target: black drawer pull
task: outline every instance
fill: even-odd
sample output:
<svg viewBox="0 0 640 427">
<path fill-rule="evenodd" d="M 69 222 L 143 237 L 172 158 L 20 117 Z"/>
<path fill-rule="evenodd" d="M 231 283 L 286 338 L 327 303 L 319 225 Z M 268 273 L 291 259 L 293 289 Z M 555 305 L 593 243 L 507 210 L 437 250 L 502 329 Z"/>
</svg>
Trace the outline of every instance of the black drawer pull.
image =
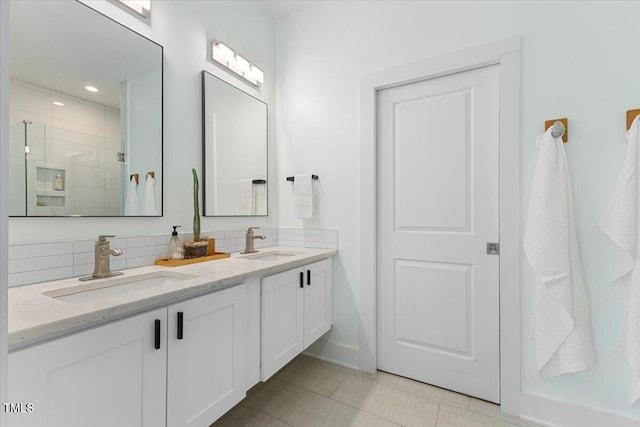
<svg viewBox="0 0 640 427">
<path fill-rule="evenodd" d="M 311 285 L 311 271 L 309 270 L 307 270 L 307 285 Z"/>
<path fill-rule="evenodd" d="M 178 313 L 177 311 L 177 339 L 182 341 L 183 337 L 183 312 L 179 311 Z"/>
<path fill-rule="evenodd" d="M 154 347 L 156 350 L 160 349 L 161 341 L 160 343 L 161 337 L 161 320 L 159 319 L 155 319 L 155 334 L 154 338 L 155 344 L 154 342 Z"/>
<path fill-rule="evenodd" d="M 299 275 L 300 281 L 299 279 L 300 288 L 303 288 L 304 286 L 304 273 L 301 271 L 299 274 Z"/>
</svg>

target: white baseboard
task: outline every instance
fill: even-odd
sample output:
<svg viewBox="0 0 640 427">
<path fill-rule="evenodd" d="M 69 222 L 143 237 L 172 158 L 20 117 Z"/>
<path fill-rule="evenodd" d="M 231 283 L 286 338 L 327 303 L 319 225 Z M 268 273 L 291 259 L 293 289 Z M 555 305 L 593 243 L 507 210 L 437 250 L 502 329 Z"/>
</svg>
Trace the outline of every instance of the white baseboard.
<svg viewBox="0 0 640 427">
<path fill-rule="evenodd" d="M 555 427 L 639 427 L 640 419 L 627 417 L 596 408 L 558 400 L 548 397 L 521 391 L 521 418 L 545 425 Z"/>
<path fill-rule="evenodd" d="M 321 338 L 307 348 L 304 353 L 317 358 L 323 360 L 354 369 L 359 369 L 358 365 L 359 359 L 359 351 L 358 347 L 346 345 Z"/>
</svg>

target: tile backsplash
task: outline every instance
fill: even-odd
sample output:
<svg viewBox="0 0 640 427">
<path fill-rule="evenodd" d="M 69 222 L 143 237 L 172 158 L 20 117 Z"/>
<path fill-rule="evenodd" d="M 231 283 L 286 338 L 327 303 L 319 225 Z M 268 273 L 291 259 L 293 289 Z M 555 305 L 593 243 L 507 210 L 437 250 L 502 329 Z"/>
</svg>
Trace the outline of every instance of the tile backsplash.
<svg viewBox="0 0 640 427">
<path fill-rule="evenodd" d="M 9 245 L 8 275 L 9 286 L 17 286 L 92 274 L 94 266 L 94 240 L 89 240 L 33 244 Z M 112 271 L 154 264 L 156 259 L 166 257 L 167 244 L 170 237 L 165 235 L 111 238 L 111 247 L 123 251 L 123 255 L 111 258 L 111 267 Z M 334 229 L 259 228 L 255 233 L 267 237 L 263 240 L 255 240 L 256 249 L 274 246 L 288 246 L 333 249 L 338 247 L 338 231 Z M 202 232 L 203 236 L 216 238 L 216 252 L 238 252 L 244 250 L 246 229 L 214 232 Z M 193 239 L 192 234 L 180 234 L 183 241 Z"/>
</svg>

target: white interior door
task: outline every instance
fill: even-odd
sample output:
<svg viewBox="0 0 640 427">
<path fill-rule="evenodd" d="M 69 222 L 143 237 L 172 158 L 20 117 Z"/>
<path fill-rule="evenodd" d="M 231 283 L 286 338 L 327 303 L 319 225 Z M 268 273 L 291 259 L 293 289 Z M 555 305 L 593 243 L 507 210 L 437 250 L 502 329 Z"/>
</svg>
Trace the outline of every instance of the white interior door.
<svg viewBox="0 0 640 427">
<path fill-rule="evenodd" d="M 499 242 L 498 192 L 499 116 L 499 67 L 495 65 L 378 91 L 377 107 L 378 183 L 378 369 L 390 372 L 494 402 L 499 402 L 499 256 L 487 254 L 487 242 Z"/>
</svg>

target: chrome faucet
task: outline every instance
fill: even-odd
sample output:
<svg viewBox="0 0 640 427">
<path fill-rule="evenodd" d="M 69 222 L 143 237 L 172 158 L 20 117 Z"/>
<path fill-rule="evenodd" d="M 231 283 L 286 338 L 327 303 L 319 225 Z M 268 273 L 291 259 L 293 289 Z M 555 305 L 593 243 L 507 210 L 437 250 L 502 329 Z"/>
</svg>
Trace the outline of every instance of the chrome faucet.
<svg viewBox="0 0 640 427">
<path fill-rule="evenodd" d="M 116 237 L 113 235 L 100 235 L 95 243 L 95 266 L 94 268 L 93 275 L 79 278 L 80 281 L 84 281 L 109 277 L 124 274 L 123 272 L 111 272 L 110 267 L 110 256 L 118 256 L 122 254 L 122 250 L 110 248 L 110 244 L 109 237 Z"/>
<path fill-rule="evenodd" d="M 258 235 L 254 235 L 254 229 L 258 229 L 261 227 L 249 227 L 246 233 L 246 240 L 245 251 L 240 253 L 245 254 L 255 253 L 259 251 L 256 251 L 254 245 L 254 241 L 255 239 L 259 239 L 263 240 L 267 238 L 264 236 Z"/>
</svg>

